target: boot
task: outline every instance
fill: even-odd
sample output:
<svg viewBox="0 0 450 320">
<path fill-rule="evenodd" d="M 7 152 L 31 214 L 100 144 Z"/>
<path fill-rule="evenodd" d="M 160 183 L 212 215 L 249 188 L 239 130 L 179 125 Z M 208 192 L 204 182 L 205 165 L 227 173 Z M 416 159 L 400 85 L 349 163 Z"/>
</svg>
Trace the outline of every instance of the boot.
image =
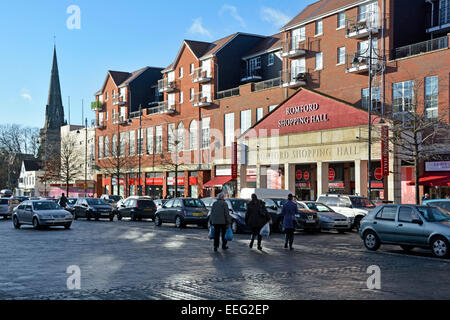
<svg viewBox="0 0 450 320">
<path fill-rule="evenodd" d="M 252 250 L 254 242 L 253 238 L 250 242 L 249 246 Z"/>
</svg>

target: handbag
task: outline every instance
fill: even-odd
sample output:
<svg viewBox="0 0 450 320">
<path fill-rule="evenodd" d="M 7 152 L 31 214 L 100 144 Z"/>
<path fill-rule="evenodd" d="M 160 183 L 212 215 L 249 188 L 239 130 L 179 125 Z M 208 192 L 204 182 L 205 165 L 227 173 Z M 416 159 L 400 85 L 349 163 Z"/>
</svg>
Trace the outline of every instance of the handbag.
<svg viewBox="0 0 450 320">
<path fill-rule="evenodd" d="M 231 228 L 232 227 L 228 227 L 226 232 L 225 235 L 225 240 L 230 241 L 234 240 L 233 239 L 233 232 Z"/>
<path fill-rule="evenodd" d="M 214 239 L 215 235 L 215 228 L 212 226 L 210 226 L 209 230 L 208 239 L 210 239 L 210 240 Z"/>
<path fill-rule="evenodd" d="M 266 223 L 260 231 L 260 235 L 262 236 L 269 237 L 270 235 L 270 223 Z"/>
</svg>

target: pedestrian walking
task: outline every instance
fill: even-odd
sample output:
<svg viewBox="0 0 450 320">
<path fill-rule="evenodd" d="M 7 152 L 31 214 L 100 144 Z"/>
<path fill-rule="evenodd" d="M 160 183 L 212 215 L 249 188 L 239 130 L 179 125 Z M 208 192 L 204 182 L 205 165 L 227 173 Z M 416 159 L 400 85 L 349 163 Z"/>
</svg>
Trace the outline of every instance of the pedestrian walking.
<svg viewBox="0 0 450 320">
<path fill-rule="evenodd" d="M 425 193 L 421 200 L 422 200 L 422 202 L 423 204 L 423 201 L 428 200 L 430 200 L 430 196 L 429 193 Z"/>
<path fill-rule="evenodd" d="M 262 250 L 262 237 L 260 233 L 261 229 L 271 220 L 270 214 L 268 213 L 264 203 L 257 198 L 256 194 L 252 194 L 252 199 L 249 203 L 247 207 L 247 211 L 245 219 L 246 224 L 252 231 L 251 241 L 248 247 L 253 248 L 255 237 L 257 237 L 257 246 L 258 250 Z"/>
<path fill-rule="evenodd" d="M 228 250 L 227 244 L 227 240 L 225 238 L 225 236 L 227 229 L 231 223 L 231 218 L 229 214 L 229 210 L 228 205 L 224 199 L 224 194 L 220 193 L 218 196 L 218 200 L 214 202 L 214 203 L 211 209 L 210 220 L 211 225 L 214 227 L 214 251 L 217 252 L 220 242 L 220 238 L 222 238 L 222 250 Z"/>
<path fill-rule="evenodd" d="M 293 246 L 295 226 L 295 216 L 298 210 L 298 206 L 293 200 L 293 195 L 289 194 L 287 202 L 283 206 L 281 215 L 284 217 L 283 222 L 283 228 L 286 234 L 285 241 L 285 248 L 288 248 L 288 244 L 291 251 L 293 250 Z"/>
<path fill-rule="evenodd" d="M 59 205 L 64 208 L 67 206 L 67 199 L 64 192 L 63 194 L 62 192 L 62 195 L 59 201 Z"/>
</svg>

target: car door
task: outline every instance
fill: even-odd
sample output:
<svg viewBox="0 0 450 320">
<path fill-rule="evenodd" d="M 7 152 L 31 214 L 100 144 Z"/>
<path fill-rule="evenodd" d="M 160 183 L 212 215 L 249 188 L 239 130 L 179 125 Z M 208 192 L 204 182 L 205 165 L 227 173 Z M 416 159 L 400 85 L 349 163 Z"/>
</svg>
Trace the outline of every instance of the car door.
<svg viewBox="0 0 450 320">
<path fill-rule="evenodd" d="M 18 217 L 19 222 L 22 222 L 23 220 L 24 211 L 26 203 L 21 203 L 23 204 L 19 205 L 16 211 L 17 219 Z"/>
<path fill-rule="evenodd" d="M 33 207 L 31 202 L 25 206 L 25 208 L 22 221 L 23 221 L 23 223 L 31 224 L 32 223 L 33 213 Z"/>
<path fill-rule="evenodd" d="M 131 215 L 131 209 L 133 206 L 133 199 L 128 199 L 123 203 L 123 207 L 120 210 L 122 216 L 125 217 L 130 217 Z"/>
<path fill-rule="evenodd" d="M 398 243 L 403 243 L 413 245 L 426 245 L 427 241 L 425 235 L 424 225 L 416 222 L 421 221 L 423 222 L 419 216 L 412 207 L 404 206 L 400 206 L 398 212 L 397 227 L 397 231 L 395 236 Z"/>
<path fill-rule="evenodd" d="M 386 243 L 391 243 L 396 241 L 397 224 L 396 220 L 397 210 L 397 206 L 384 206 L 377 214 L 372 222 L 373 226 L 379 237 L 381 242 Z"/>
<path fill-rule="evenodd" d="M 163 222 L 171 221 L 170 218 L 171 212 L 173 208 L 172 208 L 174 203 L 174 199 L 170 199 L 163 207 L 163 208 L 160 213 L 160 217 Z"/>
<path fill-rule="evenodd" d="M 182 216 L 183 216 L 183 205 L 182 200 L 178 199 L 175 199 L 171 210 L 170 217 L 171 220 L 174 221 L 177 215 Z"/>
</svg>

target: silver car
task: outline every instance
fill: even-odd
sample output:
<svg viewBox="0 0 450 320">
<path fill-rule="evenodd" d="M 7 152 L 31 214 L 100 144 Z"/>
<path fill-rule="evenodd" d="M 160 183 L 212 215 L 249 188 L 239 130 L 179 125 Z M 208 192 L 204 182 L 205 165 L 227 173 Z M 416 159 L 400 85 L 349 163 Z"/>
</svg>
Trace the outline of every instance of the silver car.
<svg viewBox="0 0 450 320">
<path fill-rule="evenodd" d="M 310 201 L 299 201 L 298 203 L 302 205 L 304 208 L 312 210 L 316 212 L 319 216 L 320 224 L 320 228 L 323 230 L 335 230 L 339 232 L 339 233 L 343 233 L 347 231 L 351 231 L 352 223 L 351 225 L 350 219 L 343 215 L 334 211 L 334 210 L 327 206 L 321 203 Z"/>
<path fill-rule="evenodd" d="M 10 203 L 10 199 L 5 197 L 6 198 L 0 198 L 0 216 L 1 216 L 5 219 L 7 219 L 10 215 L 11 217 Z"/>
<path fill-rule="evenodd" d="M 71 213 L 65 210 L 53 201 L 43 200 L 34 200 L 32 201 L 23 201 L 18 207 L 14 209 L 12 217 L 14 227 L 18 229 L 24 224 L 33 225 L 35 229 L 40 229 L 41 227 L 52 226 L 63 226 L 69 230 L 73 221 L 73 217 Z"/>
<path fill-rule="evenodd" d="M 367 249 L 373 251 L 377 250 L 381 244 L 389 244 L 398 245 L 407 252 L 416 247 L 431 249 L 435 257 L 443 258 L 449 255 L 450 231 L 450 213 L 446 210 L 436 207 L 409 205 L 382 205 L 371 211 L 361 222 L 360 235 Z"/>
</svg>

